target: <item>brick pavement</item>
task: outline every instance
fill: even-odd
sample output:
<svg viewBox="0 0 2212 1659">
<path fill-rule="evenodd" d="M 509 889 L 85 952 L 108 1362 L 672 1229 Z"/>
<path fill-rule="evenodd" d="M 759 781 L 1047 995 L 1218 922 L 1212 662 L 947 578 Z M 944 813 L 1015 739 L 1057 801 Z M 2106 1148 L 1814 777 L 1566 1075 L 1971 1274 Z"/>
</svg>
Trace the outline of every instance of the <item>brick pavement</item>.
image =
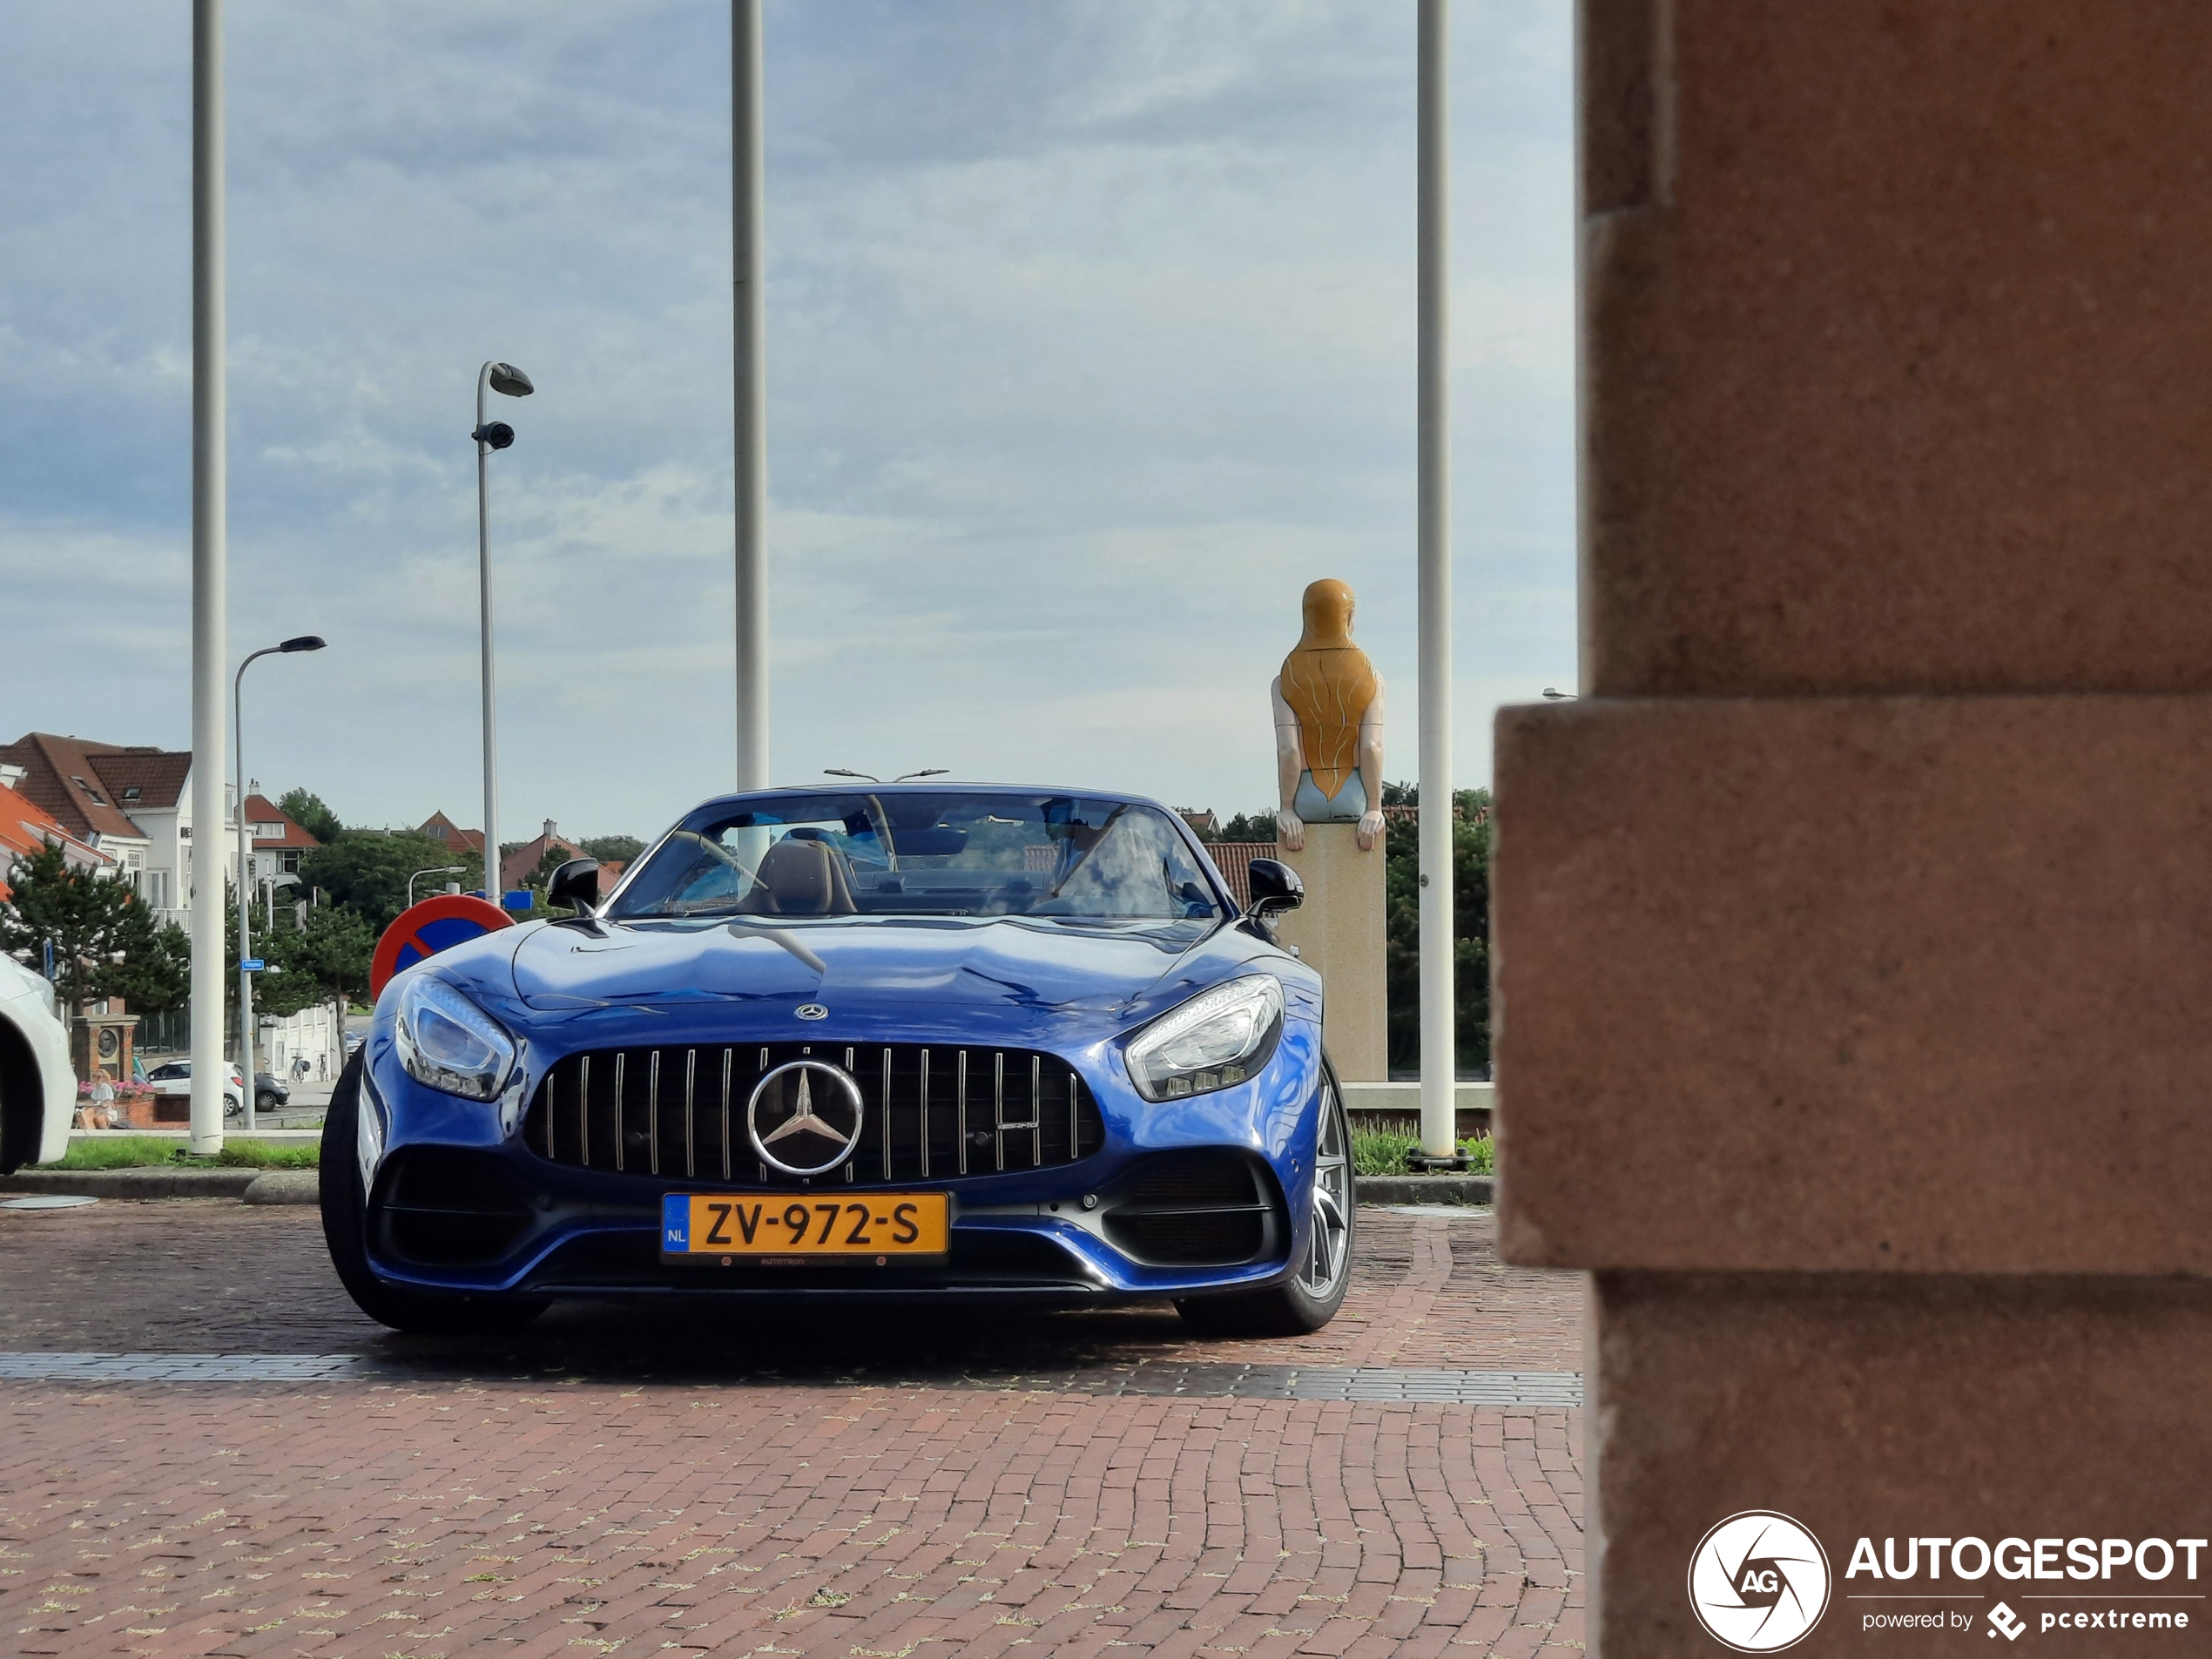
<svg viewBox="0 0 2212 1659">
<path fill-rule="evenodd" d="M 1561 1654 L 1582 1643 L 1579 1410 L 1083 1395 L 1042 1387 L 950 1390 L 911 1379 L 759 1386 L 742 1368 L 708 1386 L 635 1379 L 268 1386 L 0 1384 L 0 1642 L 9 1652 L 359 1656 L 704 1652 L 882 1659 L 907 1655 L 1400 1656 Z M 0 1347 L 391 1352 L 395 1343 L 334 1305 L 307 1215 L 172 1204 L 98 1206 L 72 1230 L 51 1217 L 0 1216 Z M 1131 1365 L 1163 1355 L 1291 1357 L 1306 1363 L 1579 1367 L 1579 1284 L 1499 1266 L 1487 1222 L 1368 1215 L 1368 1255 L 1343 1318 L 1303 1343 L 1190 1343 L 1170 1314 L 1084 1314 L 871 1331 L 876 1350 L 928 1337 L 1031 1366 L 1042 1356 Z M 639 1321 L 599 1314 L 552 1318 L 550 1351 L 577 1352 L 648 1335 Z M 774 1339 L 805 1360 L 851 1361 L 851 1336 L 778 1322 Z"/>
<path fill-rule="evenodd" d="M 883 1329 L 897 1332 L 896 1368 L 909 1377 L 935 1363 L 1006 1371 L 1172 1359 L 1558 1371 L 1581 1370 L 1581 1283 L 1576 1276 L 1506 1267 L 1496 1259 L 1493 1211 L 1474 1210 L 1464 1222 L 1362 1209 L 1353 1284 L 1342 1312 L 1319 1333 L 1291 1341 L 1195 1339 L 1166 1306 L 1009 1318 L 932 1308 L 907 1319 L 873 1312 L 866 1321 L 779 1312 L 774 1348 L 763 1352 L 750 1325 L 723 1312 L 637 1312 L 583 1304 L 560 1307 L 499 1352 L 554 1366 L 569 1355 L 623 1353 L 644 1368 L 660 1357 L 712 1358 L 734 1375 L 766 1370 L 862 1372 L 884 1358 Z M 357 1313 L 328 1270 L 316 1213 L 308 1207 L 249 1207 L 226 1200 L 175 1200 L 155 1204 L 107 1202 L 77 1211 L 0 1211 L 0 1349 L 354 1353 L 396 1357 L 485 1352 L 482 1345 L 394 1335 Z"/>
</svg>

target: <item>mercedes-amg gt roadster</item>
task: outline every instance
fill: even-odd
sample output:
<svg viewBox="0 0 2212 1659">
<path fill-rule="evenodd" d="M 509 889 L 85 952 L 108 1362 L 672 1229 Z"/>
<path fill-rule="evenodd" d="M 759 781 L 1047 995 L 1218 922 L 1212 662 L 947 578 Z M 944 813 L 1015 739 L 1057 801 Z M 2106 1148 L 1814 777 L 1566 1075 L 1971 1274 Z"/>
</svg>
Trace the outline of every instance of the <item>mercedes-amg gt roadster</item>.
<svg viewBox="0 0 2212 1659">
<path fill-rule="evenodd" d="M 1354 1242 L 1354 1191 L 1345 1112 L 1322 1046 L 1320 978 L 1277 941 L 1269 919 L 1301 899 L 1294 872 L 1256 859 L 1244 911 L 1181 819 L 1145 799 L 1016 786 L 907 785 L 733 794 L 700 806 L 633 864 L 603 905 L 597 864 L 578 859 L 555 873 L 547 897 L 574 915 L 489 933 L 396 974 L 328 1109 L 320 1177 L 324 1229 L 337 1271 L 364 1312 L 400 1329 L 473 1332 L 520 1325 L 556 1298 L 758 1296 L 1017 1298 L 1063 1305 L 1170 1299 L 1200 1329 L 1283 1335 L 1318 1329 L 1342 1302 Z"/>
</svg>

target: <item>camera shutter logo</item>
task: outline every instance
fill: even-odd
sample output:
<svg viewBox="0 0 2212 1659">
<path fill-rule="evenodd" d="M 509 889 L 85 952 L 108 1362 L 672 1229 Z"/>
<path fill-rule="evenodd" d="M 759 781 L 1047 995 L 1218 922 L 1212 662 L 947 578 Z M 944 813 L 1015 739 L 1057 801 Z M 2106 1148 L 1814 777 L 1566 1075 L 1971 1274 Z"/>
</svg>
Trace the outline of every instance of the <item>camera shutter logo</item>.
<svg viewBox="0 0 2212 1659">
<path fill-rule="evenodd" d="M 1747 1510 L 1723 1520 L 1707 1533 L 1694 1552 L 1689 1573 L 1689 1595 L 1694 1613 L 1706 1632 L 1729 1648 L 1745 1653 L 1772 1653 L 1791 1647 L 1813 1629 L 1831 1598 L 1831 1573 L 1824 1548 L 1810 1531 L 1793 1519 L 1775 1512 Z"/>
</svg>

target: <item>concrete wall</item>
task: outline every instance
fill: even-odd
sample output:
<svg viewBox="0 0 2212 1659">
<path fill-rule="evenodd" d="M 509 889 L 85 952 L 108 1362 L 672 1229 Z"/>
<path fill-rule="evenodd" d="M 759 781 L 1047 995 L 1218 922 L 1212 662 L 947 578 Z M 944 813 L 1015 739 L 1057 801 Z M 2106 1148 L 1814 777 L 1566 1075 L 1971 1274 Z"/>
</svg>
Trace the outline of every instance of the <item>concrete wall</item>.
<svg viewBox="0 0 2212 1659">
<path fill-rule="evenodd" d="M 2212 1354 L 2212 8 L 2145 1 L 1960 0 L 1941 6 L 1583 0 L 1581 37 L 1584 701 L 1501 715 L 1494 883 L 1502 1246 L 1511 1260 L 1592 1271 L 1593 1645 L 1607 1656 L 1712 1653 L 1684 1584 L 1701 1534 L 1736 1510 L 1776 1508 L 1804 1521 L 1828 1548 L 1837 1598 L 1801 1649 L 1990 1652 L 1986 1609 L 2039 1593 L 2205 1593 L 2206 1582 L 1877 1584 L 1843 1576 L 1858 1536 L 2204 1536 L 2212 1460 L 2199 1420 Z M 1860 1593 L 1956 1592 L 1971 1629 L 1862 1638 Z"/>
</svg>

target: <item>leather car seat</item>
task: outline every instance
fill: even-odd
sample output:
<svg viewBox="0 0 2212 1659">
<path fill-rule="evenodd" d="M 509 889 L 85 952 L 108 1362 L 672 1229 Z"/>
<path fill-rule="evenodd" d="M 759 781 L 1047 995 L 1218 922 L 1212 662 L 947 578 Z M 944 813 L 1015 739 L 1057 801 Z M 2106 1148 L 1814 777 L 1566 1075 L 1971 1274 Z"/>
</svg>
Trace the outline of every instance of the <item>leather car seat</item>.
<svg viewBox="0 0 2212 1659">
<path fill-rule="evenodd" d="M 759 884 L 736 907 L 740 914 L 789 915 L 857 914 L 846 861 L 840 851 L 823 841 L 785 838 L 768 849 L 759 867 Z"/>
</svg>

